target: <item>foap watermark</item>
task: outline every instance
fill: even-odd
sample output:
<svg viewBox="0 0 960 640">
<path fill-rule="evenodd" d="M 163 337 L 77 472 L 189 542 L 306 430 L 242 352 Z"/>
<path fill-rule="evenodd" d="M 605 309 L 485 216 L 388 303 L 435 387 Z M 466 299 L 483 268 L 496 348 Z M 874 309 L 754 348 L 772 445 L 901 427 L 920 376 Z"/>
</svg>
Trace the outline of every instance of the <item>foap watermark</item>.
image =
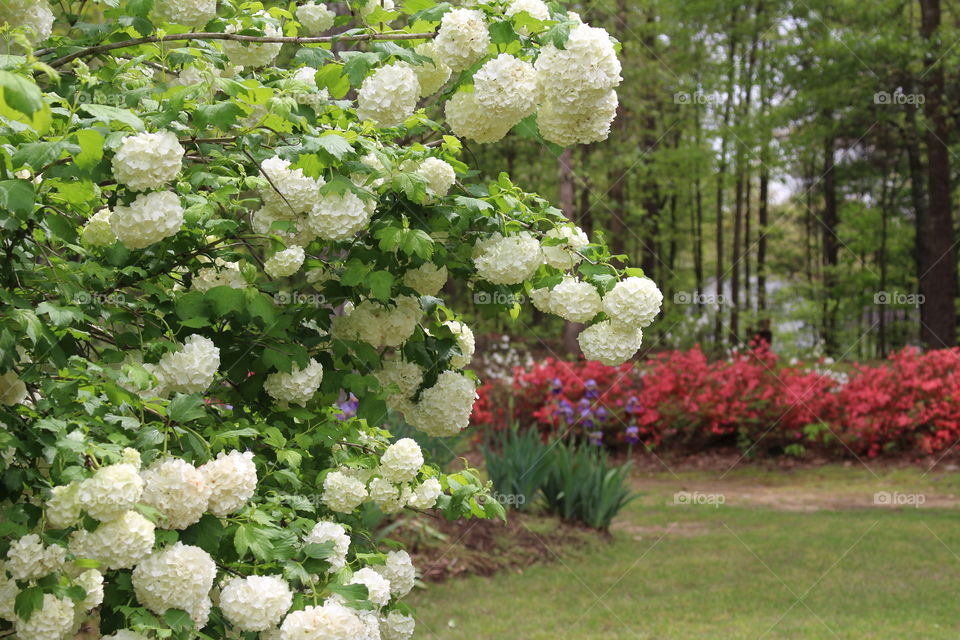
<svg viewBox="0 0 960 640">
<path fill-rule="evenodd" d="M 925 98 L 924 94 L 912 93 L 904 93 L 901 89 L 893 92 L 879 91 L 874 94 L 874 104 L 881 105 L 909 105 L 917 107 L 925 104 Z"/>
<path fill-rule="evenodd" d="M 873 500 L 874 505 L 879 506 L 910 506 L 918 508 L 925 503 L 926 499 L 925 494 L 919 494 L 882 491 L 874 493 Z"/>
<path fill-rule="evenodd" d="M 897 291 L 879 291 L 874 294 L 874 305 L 881 305 L 911 306 L 918 308 L 925 303 L 925 295 L 916 293 L 905 293 Z"/>
<path fill-rule="evenodd" d="M 726 304 L 726 297 L 721 294 L 705 294 L 700 292 L 678 291 L 674 293 L 673 300 L 674 304 L 679 305 L 722 305 Z"/>
<path fill-rule="evenodd" d="M 125 304 L 127 300 L 124 294 L 117 292 L 108 293 L 108 294 L 93 292 L 81 291 L 73 296 L 73 303 L 84 305 L 90 304 L 107 305 L 114 305 Z"/>
<path fill-rule="evenodd" d="M 690 492 L 686 491 L 680 491 L 673 494 L 673 502 L 677 505 L 698 505 L 713 506 L 717 508 L 726 503 L 724 494 L 716 493 L 704 493 L 697 491 Z"/>
<path fill-rule="evenodd" d="M 474 303 L 480 305 L 490 305 L 492 304 L 504 306 L 523 305 L 526 301 L 526 297 L 521 294 L 516 294 L 497 292 L 488 292 L 483 291 L 474 293 L 473 298 Z"/>
<path fill-rule="evenodd" d="M 286 292 L 282 291 L 274 294 L 274 301 L 277 306 L 290 305 L 304 305 L 318 307 L 326 304 L 326 296 L 319 294 L 307 294 L 296 292 Z"/>
<path fill-rule="evenodd" d="M 521 494 L 506 494 L 495 492 L 484 498 L 497 502 L 503 506 L 507 507 L 518 508 L 523 506 L 527 500 L 525 495 Z"/>
<path fill-rule="evenodd" d="M 698 92 L 676 92 L 673 97 L 675 104 L 682 105 L 697 105 L 718 104 L 723 103 L 725 99 L 724 95 L 718 92 L 705 93 L 697 91 Z"/>
</svg>

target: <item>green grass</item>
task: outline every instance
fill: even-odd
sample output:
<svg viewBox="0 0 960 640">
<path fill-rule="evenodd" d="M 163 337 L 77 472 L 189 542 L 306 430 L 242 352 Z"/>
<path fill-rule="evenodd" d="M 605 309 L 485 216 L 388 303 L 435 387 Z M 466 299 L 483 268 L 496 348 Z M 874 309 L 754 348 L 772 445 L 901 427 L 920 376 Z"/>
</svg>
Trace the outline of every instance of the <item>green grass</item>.
<svg viewBox="0 0 960 640">
<path fill-rule="evenodd" d="M 960 493 L 957 474 L 929 474 L 913 469 L 878 470 L 879 480 L 863 468 L 832 467 L 790 472 L 737 471 L 718 481 L 720 474 L 699 472 L 636 478 L 645 495 L 620 514 L 609 543 L 598 542 L 580 550 L 560 550 L 556 562 L 486 578 L 472 577 L 433 586 L 415 596 L 419 639 L 600 640 L 812 638 L 881 639 L 960 637 L 960 543 L 960 514 L 952 505 L 952 492 Z M 935 507 L 889 509 L 873 507 L 873 491 L 922 492 Z M 680 490 L 722 493 L 730 498 L 723 506 L 673 505 L 673 493 Z M 777 503 L 782 495 L 789 511 Z"/>
</svg>

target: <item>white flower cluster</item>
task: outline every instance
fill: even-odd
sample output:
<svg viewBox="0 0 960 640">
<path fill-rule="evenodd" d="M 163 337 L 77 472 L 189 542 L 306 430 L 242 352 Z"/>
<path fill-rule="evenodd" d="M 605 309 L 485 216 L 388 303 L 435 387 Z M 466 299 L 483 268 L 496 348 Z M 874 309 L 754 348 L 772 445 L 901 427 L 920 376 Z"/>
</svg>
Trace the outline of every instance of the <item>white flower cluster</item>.
<svg viewBox="0 0 960 640">
<path fill-rule="evenodd" d="M 317 236 L 325 240 L 340 241 L 350 239 L 365 228 L 368 224 L 376 208 L 376 200 L 370 200 L 364 201 L 351 191 L 340 194 L 328 194 L 320 197 L 309 213 L 307 220 L 307 227 Z"/>
<path fill-rule="evenodd" d="M 332 335 L 337 339 L 359 341 L 378 347 L 388 346 L 397 347 L 403 344 L 414 332 L 423 312 L 418 298 L 411 296 L 401 296 L 393 300 L 393 305 L 385 305 L 367 299 L 352 309 L 347 309 L 344 314 L 335 318 L 331 328 Z"/>
<path fill-rule="evenodd" d="M 255 493 L 258 478 L 252 452 L 241 452 L 235 450 L 227 454 L 221 451 L 216 458 L 200 466 L 198 470 L 211 490 L 207 507 L 208 511 L 217 516 L 223 517 L 239 511 Z"/>
<path fill-rule="evenodd" d="M 514 124 L 509 121 L 497 117 L 495 113 L 479 105 L 475 92 L 458 91 L 445 103 L 445 114 L 447 123 L 454 134 L 460 137 L 468 138 L 483 144 L 495 142 L 503 138 Z"/>
<path fill-rule="evenodd" d="M 589 327 L 579 334 L 578 341 L 586 359 L 598 361 L 609 366 L 618 366 L 633 356 L 640 347 L 642 340 L 642 331 L 635 327 L 615 325 L 611 320 L 605 320 Z"/>
<path fill-rule="evenodd" d="M 156 17 L 164 21 L 190 26 L 203 26 L 216 16 L 217 0 L 157 0 L 154 10 Z"/>
<path fill-rule="evenodd" d="M 261 172 L 269 183 L 260 189 L 260 195 L 265 208 L 275 215 L 277 219 L 304 214 L 310 211 L 319 198 L 319 189 L 324 183 L 323 178 L 315 179 L 305 176 L 302 169 L 289 169 L 291 162 L 275 156 L 262 162 Z"/>
<path fill-rule="evenodd" d="M 328 521 L 321 521 L 316 523 L 311 531 L 304 539 L 305 544 L 322 544 L 328 542 L 333 542 L 333 555 L 326 558 L 330 565 L 329 572 L 337 572 L 346 565 L 346 557 L 348 553 L 350 544 L 350 538 L 343 526 L 337 523 Z"/>
<path fill-rule="evenodd" d="M 50 497 L 45 504 L 45 512 L 47 523 L 55 529 L 63 529 L 75 525 L 81 515 L 81 508 L 78 497 L 81 482 L 75 481 L 68 485 L 56 486 L 52 488 Z"/>
<path fill-rule="evenodd" d="M 145 484 L 141 502 L 159 511 L 162 516 L 160 526 L 165 529 L 183 529 L 199 521 L 207 508 L 213 488 L 205 481 L 204 476 L 199 470 L 187 461 L 177 458 L 166 458 L 157 460 L 141 473 Z"/>
<path fill-rule="evenodd" d="M 429 189 L 434 196 L 441 197 L 445 196 L 456 181 L 456 175 L 454 169 L 449 163 L 437 158 L 430 157 L 421 162 L 415 171 L 416 174 L 422 177 L 427 181 Z"/>
<path fill-rule="evenodd" d="M 135 506 L 142 496 L 144 483 L 137 468 L 131 464 L 121 463 L 100 468 L 93 476 L 80 482 L 76 495 L 77 505 L 92 517 L 102 522 L 114 520 Z"/>
<path fill-rule="evenodd" d="M 145 191 L 159 189 L 175 178 L 180 171 L 185 150 L 180 144 L 175 134 L 169 131 L 162 131 L 155 133 L 140 133 L 126 138 L 114 156 L 112 163 L 114 176 L 119 183 L 134 191 Z"/>
<path fill-rule="evenodd" d="M 56 571 L 63 566 L 66 555 L 66 549 L 58 545 L 44 546 L 38 534 L 28 534 L 11 543 L 7 553 L 6 569 L 14 579 L 23 581 L 39 579 Z"/>
<path fill-rule="evenodd" d="M 15 599 L 19 592 L 18 586 L 16 582 L 13 578 L 9 578 L 4 568 L 4 564 L 0 561 L 0 619 L 6 620 L 12 622 L 16 621 L 15 604 Z"/>
<path fill-rule="evenodd" d="M 505 10 L 505 16 L 512 17 L 522 12 L 526 12 L 532 17 L 538 20 L 543 21 L 548 20 L 550 16 L 548 6 L 541 0 L 512 0 Z"/>
<path fill-rule="evenodd" d="M 452 357 L 450 363 L 452 367 L 458 369 L 467 367 L 471 361 L 475 350 L 475 337 L 470 327 L 463 323 L 456 321 L 448 321 L 443 324 L 448 327 L 456 337 L 458 347 L 461 353 Z"/>
<path fill-rule="evenodd" d="M 449 436 L 458 433 L 467 426 L 474 402 L 477 396 L 474 382 L 462 374 L 448 370 L 440 374 L 435 384 L 421 393 L 420 400 L 405 415 L 410 424 L 433 436 Z"/>
<path fill-rule="evenodd" d="M 98 606 L 103 602 L 104 594 L 104 582 L 102 573 L 94 569 L 83 571 L 75 580 L 75 584 L 83 588 L 86 595 L 80 603 L 82 611 L 88 611 Z"/>
<path fill-rule="evenodd" d="M 566 225 L 552 229 L 545 234 L 545 239 L 552 239 L 563 240 L 564 244 L 543 244 L 542 249 L 545 262 L 550 265 L 560 270 L 569 270 L 576 266 L 583 259 L 574 251 L 581 251 L 590 244 L 589 238 L 583 230 L 573 225 Z"/>
<path fill-rule="evenodd" d="M 618 98 L 615 91 L 610 91 L 600 98 L 588 108 L 571 108 L 567 110 L 562 109 L 558 103 L 548 102 L 542 106 L 538 114 L 538 127 L 544 138 L 563 146 L 588 143 L 605 140 L 609 135 L 611 123 L 615 118 L 618 105 Z"/>
<path fill-rule="evenodd" d="M 415 630 L 415 621 L 413 617 L 401 613 L 400 611 L 395 610 L 390 612 L 380 619 L 380 636 L 381 640 L 408 640 L 412 637 Z"/>
<path fill-rule="evenodd" d="M 343 470 L 329 472 L 324 479 L 322 501 L 333 511 L 341 513 L 351 513 L 367 498 L 368 494 L 366 486 L 364 482 Z"/>
<path fill-rule="evenodd" d="M 14 371 L 9 371 L 0 375 L 0 404 L 8 406 L 13 406 L 21 403 L 26 399 L 27 391 L 25 383 L 18 377 Z"/>
<path fill-rule="evenodd" d="M 411 507 L 423 510 L 429 509 L 434 507 L 437 501 L 442 494 L 442 488 L 438 479 L 434 477 L 430 477 L 414 489 L 411 496 L 407 500 L 407 504 Z"/>
<path fill-rule="evenodd" d="M 518 284 L 529 278 L 543 262 L 540 244 L 528 231 L 505 237 L 497 233 L 477 243 L 474 249 L 474 263 L 479 277 L 494 284 L 509 285 Z"/>
<path fill-rule="evenodd" d="M 540 92 L 537 81 L 537 73 L 532 64 L 505 53 L 485 63 L 474 76 L 474 93 L 477 104 L 488 112 L 491 117 L 504 120 L 507 129 L 511 128 L 536 110 Z"/>
<path fill-rule="evenodd" d="M 441 89 L 447 82 L 452 74 L 452 70 L 443 61 L 440 57 L 433 42 L 429 41 L 418 45 L 413 49 L 417 54 L 429 58 L 433 62 L 425 62 L 413 68 L 418 78 L 421 97 L 431 96 Z"/>
<path fill-rule="evenodd" d="M 114 244 L 118 240 L 110 224 L 111 211 L 107 208 L 104 208 L 95 213 L 87 222 L 84 226 L 81 232 L 81 239 L 84 244 L 88 246 L 109 246 Z"/>
<path fill-rule="evenodd" d="M 216 258 L 214 262 L 216 266 L 200 268 L 193 277 L 191 288 L 198 291 L 205 292 L 215 287 L 222 286 L 238 289 L 244 289 L 247 284 L 240 270 L 240 262 L 227 262 L 220 258 Z"/>
<path fill-rule="evenodd" d="M 307 3 L 297 7 L 296 14 L 296 18 L 301 24 L 308 35 L 316 36 L 331 29 L 334 25 L 336 14 L 332 11 L 324 3 Z"/>
<path fill-rule="evenodd" d="M 448 11 L 442 18 L 440 28 L 434 41 L 437 53 L 452 70 L 456 72 L 466 69 L 486 54 L 491 43 L 484 15 L 480 11 L 461 8 Z"/>
<path fill-rule="evenodd" d="M 441 290 L 446 283 L 449 275 L 446 266 L 437 267 L 434 263 L 425 263 L 418 267 L 405 272 L 403 278 L 403 284 L 411 288 L 421 295 L 428 296 L 436 296 Z"/>
<path fill-rule="evenodd" d="M 573 277 L 565 277 L 562 282 L 552 289 L 550 293 L 549 306 L 554 314 L 571 322 L 581 323 L 589 321 L 601 311 L 602 305 L 600 294 L 594 286 Z"/>
<path fill-rule="evenodd" d="M 663 298 L 662 294 L 654 282 L 650 278 L 634 277 L 623 279 L 610 291 L 603 297 L 603 309 L 614 323 L 624 326 L 636 326 L 642 328 L 649 326 L 660 311 Z"/>
<path fill-rule="evenodd" d="M 284 620 L 280 628 L 279 640 L 356 640 L 364 637 L 364 627 L 358 616 L 349 608 L 342 604 L 329 599 L 321 606 L 307 606 L 302 610 L 291 613 Z"/>
<path fill-rule="evenodd" d="M 156 365 L 144 365 L 157 378 L 158 384 L 153 392 L 161 397 L 174 393 L 192 394 L 206 391 L 212 383 L 220 364 L 219 350 L 209 338 L 196 334 L 191 334 L 177 350 L 164 354 Z"/>
<path fill-rule="evenodd" d="M 26 27 L 29 40 L 36 43 L 44 41 L 52 34 L 55 17 L 47 2 L 38 2 L 34 0 L 4 0 L 0 5 L 0 24 L 6 23 L 15 28 L 20 27 Z"/>
<path fill-rule="evenodd" d="M 381 457 L 378 472 L 387 480 L 398 483 L 413 480 L 424 463 L 424 458 L 420 447 L 412 438 L 403 438 L 390 445 Z"/>
<path fill-rule="evenodd" d="M 270 65 L 276 58 L 282 47 L 282 43 L 254 43 L 224 40 L 222 44 L 223 51 L 231 64 L 247 68 L 257 68 Z M 278 26 L 273 23 L 265 12 L 261 11 L 254 16 L 257 20 L 257 27 L 261 28 L 267 37 L 277 37 L 283 35 Z M 236 33 L 246 28 L 241 24 L 235 21 L 226 26 L 226 33 Z"/>
<path fill-rule="evenodd" d="M 377 606 L 382 607 L 389 602 L 391 594 L 391 583 L 382 575 L 370 567 L 365 567 L 355 572 L 351 578 L 348 584 L 361 584 L 367 587 L 368 593 L 367 600 Z"/>
<path fill-rule="evenodd" d="M 318 362 L 311 358 L 305 368 L 300 369 L 296 363 L 292 364 L 291 372 L 276 372 L 269 375 L 264 382 L 264 390 L 277 401 L 305 406 L 313 397 L 321 384 L 323 376 L 323 366 Z"/>
<path fill-rule="evenodd" d="M 69 599 L 59 599 L 55 595 L 47 593 L 43 595 L 42 606 L 33 612 L 29 619 L 25 621 L 18 617 L 15 623 L 16 637 L 22 640 L 61 640 L 74 632 L 77 625 L 75 621 L 76 613 L 73 602 Z"/>
<path fill-rule="evenodd" d="M 139 195 L 129 206 L 117 205 L 110 217 L 111 228 L 118 239 L 129 249 L 142 249 L 177 233 L 182 225 L 184 218 L 184 210 L 177 194 L 169 191 L 160 191 Z"/>
<path fill-rule="evenodd" d="M 114 520 L 103 523 L 93 532 L 78 530 L 71 534 L 70 550 L 76 557 L 96 560 L 107 569 L 127 569 L 131 568 L 150 553 L 155 543 L 155 525 L 138 512 L 130 510 L 126 512 Z"/>
<path fill-rule="evenodd" d="M 230 624 L 242 631 L 266 631 L 277 626 L 292 604 L 293 595 L 285 580 L 278 576 L 249 576 L 244 578 L 235 577 L 230 580 L 220 593 L 219 606 L 224 616 Z"/>
<path fill-rule="evenodd" d="M 423 371 L 417 364 L 403 360 L 399 358 L 384 361 L 382 369 L 375 374 L 381 385 L 385 389 L 390 389 L 395 385 L 399 391 L 395 392 L 391 391 L 386 400 L 388 407 L 398 411 L 405 412 L 412 408 L 411 398 L 423 381 Z"/>
<path fill-rule="evenodd" d="M 399 126 L 414 112 L 421 90 L 417 75 L 412 67 L 404 62 L 396 62 L 379 68 L 364 80 L 358 93 L 357 101 L 358 103 L 357 114 L 361 120 L 373 120 L 385 127 Z"/>
<path fill-rule="evenodd" d="M 278 278 L 291 276 L 297 272 L 303 264 L 305 257 L 305 252 L 303 248 L 297 245 L 293 245 L 282 251 L 276 253 L 265 261 L 264 268 L 265 272 L 272 278 Z"/>
<path fill-rule="evenodd" d="M 209 596 L 217 571 L 215 563 L 208 553 L 198 547 L 178 543 L 152 554 L 137 565 L 132 574 L 132 582 L 137 599 L 144 607 L 161 616 L 170 608 L 182 609 L 189 614 L 199 629 L 206 624 L 212 604 Z"/>
<path fill-rule="evenodd" d="M 406 551 L 392 551 L 387 554 L 384 565 L 378 565 L 374 567 L 385 579 L 389 581 L 391 592 L 399 598 L 406 596 L 414 587 L 416 579 L 416 570 L 409 555 Z"/>
</svg>

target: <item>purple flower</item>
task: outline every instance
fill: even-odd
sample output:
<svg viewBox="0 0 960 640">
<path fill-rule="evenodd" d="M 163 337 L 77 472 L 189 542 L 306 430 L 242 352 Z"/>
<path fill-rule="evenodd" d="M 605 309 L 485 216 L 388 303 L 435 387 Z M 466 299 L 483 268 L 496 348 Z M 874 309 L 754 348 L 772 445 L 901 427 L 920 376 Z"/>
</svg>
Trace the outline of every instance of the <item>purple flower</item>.
<svg viewBox="0 0 960 640">
<path fill-rule="evenodd" d="M 558 378 L 554 378 L 552 382 L 552 388 L 551 393 L 554 395 L 559 395 L 563 390 L 563 386 L 562 381 Z"/>
<path fill-rule="evenodd" d="M 639 443 L 639 426 L 633 425 L 626 428 L 626 439 L 627 443 L 632 445 Z"/>
<path fill-rule="evenodd" d="M 585 397 L 591 399 L 596 398 L 599 394 L 596 381 L 592 379 L 590 379 L 584 382 L 585 390 Z"/>
<path fill-rule="evenodd" d="M 603 431 L 595 431 L 590 433 L 590 443 L 591 445 L 599 447 L 603 445 Z"/>
<path fill-rule="evenodd" d="M 356 416 L 359 403 L 358 399 L 351 393 L 349 397 L 346 401 L 337 404 L 341 412 L 336 414 L 337 419 L 343 421 Z"/>
</svg>

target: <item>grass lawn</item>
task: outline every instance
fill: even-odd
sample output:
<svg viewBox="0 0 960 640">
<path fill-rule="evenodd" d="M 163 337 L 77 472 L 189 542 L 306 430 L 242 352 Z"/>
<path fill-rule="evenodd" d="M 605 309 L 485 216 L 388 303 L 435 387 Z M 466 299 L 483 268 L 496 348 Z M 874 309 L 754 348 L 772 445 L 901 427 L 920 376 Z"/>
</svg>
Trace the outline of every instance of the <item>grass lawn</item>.
<svg viewBox="0 0 960 640">
<path fill-rule="evenodd" d="M 873 470 L 835 465 L 811 470 L 776 472 L 740 469 L 726 475 L 708 472 L 646 474 L 635 479 L 643 495 L 620 515 L 609 543 L 595 542 L 582 549 L 560 549 L 555 562 L 487 578 L 473 577 L 432 585 L 416 594 L 419 639 L 557 640 L 565 638 L 589 640 L 721 638 L 725 639 L 796 638 L 891 639 L 960 638 L 960 488 L 960 474 L 906 469 Z M 922 507 L 878 507 L 873 503 L 875 491 L 924 496 Z M 674 504 L 674 493 L 682 490 L 694 495 L 723 496 L 723 505 Z"/>
</svg>

